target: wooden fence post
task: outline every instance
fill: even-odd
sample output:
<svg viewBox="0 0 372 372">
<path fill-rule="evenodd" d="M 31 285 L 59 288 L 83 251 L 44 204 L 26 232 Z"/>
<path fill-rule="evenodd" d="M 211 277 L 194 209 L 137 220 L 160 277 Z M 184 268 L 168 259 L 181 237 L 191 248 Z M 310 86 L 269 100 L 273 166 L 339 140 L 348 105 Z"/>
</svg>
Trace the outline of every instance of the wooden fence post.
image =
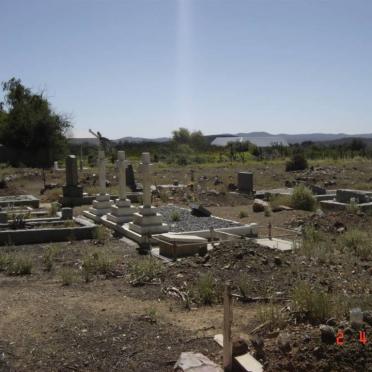
<svg viewBox="0 0 372 372">
<path fill-rule="evenodd" d="M 231 336 L 232 314 L 232 303 L 231 288 L 229 284 L 225 284 L 224 295 L 224 316 L 223 339 L 223 364 L 225 372 L 232 372 L 232 347 Z"/>
</svg>

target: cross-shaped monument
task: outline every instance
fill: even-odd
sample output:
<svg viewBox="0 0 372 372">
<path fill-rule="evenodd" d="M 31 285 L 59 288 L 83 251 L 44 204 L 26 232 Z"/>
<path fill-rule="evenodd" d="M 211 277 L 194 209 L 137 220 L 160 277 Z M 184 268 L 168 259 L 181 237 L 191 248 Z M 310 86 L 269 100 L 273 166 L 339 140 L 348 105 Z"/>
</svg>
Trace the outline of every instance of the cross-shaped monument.
<svg viewBox="0 0 372 372">
<path fill-rule="evenodd" d="M 132 238 L 134 233 L 135 239 L 141 243 L 148 243 L 149 237 L 153 234 L 159 234 L 168 232 L 168 226 L 162 222 L 163 220 L 161 214 L 157 213 L 157 209 L 151 205 L 151 178 L 153 165 L 150 162 L 150 153 L 144 152 L 142 155 L 139 169 L 142 175 L 143 187 L 143 205 L 140 207 L 138 213 L 133 214 L 133 222 L 131 222 L 127 225 L 125 225 L 124 229 L 129 230 Z"/>
<path fill-rule="evenodd" d="M 129 163 L 125 158 L 125 151 L 118 151 L 118 159 L 117 163 L 119 176 L 119 198 L 115 200 L 115 205 L 111 209 L 111 213 L 107 214 L 107 219 L 117 224 L 122 224 L 133 220 L 133 215 L 136 211 L 136 208 L 132 207 L 129 199 L 127 199 L 126 180 L 126 169 Z"/>
</svg>

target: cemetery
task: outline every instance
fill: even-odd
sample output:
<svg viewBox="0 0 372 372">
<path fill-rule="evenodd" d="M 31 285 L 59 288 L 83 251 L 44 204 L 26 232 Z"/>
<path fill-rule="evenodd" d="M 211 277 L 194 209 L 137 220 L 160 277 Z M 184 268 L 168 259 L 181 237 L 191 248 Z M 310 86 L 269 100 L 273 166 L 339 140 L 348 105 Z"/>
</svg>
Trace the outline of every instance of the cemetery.
<svg viewBox="0 0 372 372">
<path fill-rule="evenodd" d="M 343 307 L 330 297 L 322 315 L 314 308 L 308 308 L 310 323 L 298 323 L 291 320 L 300 309 L 301 296 L 294 303 L 292 298 L 305 291 L 316 297 L 315 288 L 322 289 L 332 284 L 334 293 L 346 293 L 363 307 L 362 322 L 368 333 L 372 331 L 368 303 L 371 293 L 370 280 L 372 272 L 368 236 L 363 234 L 355 241 L 355 229 L 366 229 L 372 221 L 365 206 L 370 203 L 371 192 L 346 189 L 344 184 L 314 196 L 318 210 L 302 211 L 290 202 L 298 191 L 296 185 L 305 183 L 310 190 L 312 186 L 295 174 L 290 188 L 277 182 L 262 183 L 263 170 L 233 171 L 228 178 L 211 176 L 216 170 L 197 170 L 210 174 L 199 178 L 194 169 L 180 182 L 174 180 L 178 170 L 174 169 L 169 177 L 151 162 L 151 154 L 144 152 L 132 169 L 131 182 L 140 185 L 132 198 L 133 192 L 127 181 L 129 161 L 123 151 L 118 151 L 115 166 L 110 168 L 104 151 L 99 149 L 96 170 L 78 169 L 76 156 L 67 155 L 65 167 L 48 177 L 61 177 L 55 181 L 62 186 L 58 204 L 49 200 L 54 190 L 48 191 L 39 198 L 31 195 L 1 195 L 3 203 L 0 213 L 0 278 L 17 278 L 18 272 L 27 271 L 25 262 L 32 266 L 27 292 L 33 297 L 28 306 L 31 315 L 37 308 L 50 308 L 33 286 L 35 280 L 43 286 L 45 295 L 51 291 L 59 298 L 67 292 L 79 299 L 84 294 L 84 306 L 95 312 L 96 298 L 106 298 L 106 303 L 99 306 L 106 316 L 115 318 L 120 313 L 131 321 L 120 330 L 114 321 L 100 325 L 102 336 L 95 336 L 79 303 L 66 304 L 88 336 L 83 336 L 67 322 L 65 331 L 78 342 L 80 353 L 65 344 L 66 362 L 62 362 L 57 354 L 46 352 L 44 338 L 33 337 L 32 342 L 38 344 L 38 353 L 22 361 L 27 364 L 39 360 L 40 366 L 72 364 L 87 370 L 115 364 L 126 370 L 136 365 L 148 366 L 142 370 L 171 370 L 173 364 L 203 363 L 216 370 L 228 359 L 226 352 L 231 346 L 233 364 L 246 371 L 276 370 L 279 364 L 284 371 L 294 362 L 296 366 L 305 365 L 294 345 L 303 343 L 304 333 L 310 338 L 305 349 L 301 349 L 308 363 L 333 363 L 336 357 L 346 366 L 355 364 L 364 369 L 365 363 L 352 351 L 359 345 L 355 342 L 342 349 L 335 347 L 336 328 L 350 326 L 353 337 L 359 332 L 345 318 Z M 83 172 L 98 172 L 96 193 L 87 194 L 81 181 Z M 146 350 L 160 355 L 136 354 L 140 344 L 139 334 L 145 337 Z M 13 364 L 10 345 L 0 343 L 0 348 Z M 121 358 L 118 347 L 124 342 L 129 359 Z M 13 295 L 4 287 L 0 292 L 13 304 Z M 236 177 L 236 189 L 222 189 Z M 47 317 L 45 325 L 40 327 L 40 332 L 47 332 L 51 319 Z M 343 203 L 344 208 L 328 208 L 328 204 Z M 44 287 L 51 277 L 55 277 L 52 288 Z M 229 313 L 233 313 L 233 327 L 228 327 Z M 130 300 L 115 295 L 119 288 Z M 223 336 L 231 338 L 231 344 L 224 345 Z M 323 353 L 321 358 L 313 351 L 320 347 Z M 178 322 L 188 324 L 185 328 L 174 327 Z M 100 353 L 107 353 L 100 363 L 97 358 Z M 176 347 L 172 341 L 175 336 L 181 341 Z M 109 178 L 117 183 L 114 189 L 108 182 Z M 94 337 L 95 350 L 91 348 L 90 337 Z M 350 261 L 350 249 L 357 255 Z M 369 355 L 370 347 L 367 343 L 364 351 Z M 52 340 L 53 347 L 58 347 L 58 341 Z M 58 310 L 54 316 L 64 318 Z M 14 301 L 13 312 L 19 311 Z M 340 250 L 343 244 L 350 248 Z M 324 253 L 325 246 L 332 250 Z"/>
</svg>

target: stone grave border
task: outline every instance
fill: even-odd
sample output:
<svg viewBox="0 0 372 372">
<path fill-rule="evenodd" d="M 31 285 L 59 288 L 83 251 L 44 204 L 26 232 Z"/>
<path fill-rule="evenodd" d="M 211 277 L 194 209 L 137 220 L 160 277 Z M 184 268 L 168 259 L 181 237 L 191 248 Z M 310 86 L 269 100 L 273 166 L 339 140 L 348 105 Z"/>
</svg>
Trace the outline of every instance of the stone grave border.
<svg viewBox="0 0 372 372">
<path fill-rule="evenodd" d="M 74 222 L 80 225 L 75 227 L 66 227 L 56 228 L 46 227 L 31 229 L 17 229 L 19 230 L 8 229 L 0 231 L 0 245 L 16 245 L 57 242 L 73 240 L 87 240 L 96 238 L 97 225 L 90 221 L 79 217 L 73 219 Z M 59 221 L 64 222 L 60 217 L 49 217 L 51 218 L 29 219 L 24 221 L 29 222 L 35 222 L 48 224 L 48 223 L 52 224 Z M 8 224 L 1 224 L 0 226 L 8 226 Z"/>
</svg>

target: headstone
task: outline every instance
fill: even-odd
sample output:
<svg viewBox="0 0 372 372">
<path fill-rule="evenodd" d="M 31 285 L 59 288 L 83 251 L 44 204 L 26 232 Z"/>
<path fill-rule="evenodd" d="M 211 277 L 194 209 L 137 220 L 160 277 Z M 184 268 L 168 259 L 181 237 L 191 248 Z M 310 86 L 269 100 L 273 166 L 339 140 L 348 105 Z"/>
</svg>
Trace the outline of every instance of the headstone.
<svg viewBox="0 0 372 372">
<path fill-rule="evenodd" d="M 139 169 L 142 175 L 143 183 L 143 205 L 140 207 L 138 213 L 133 214 L 133 222 L 129 222 L 129 229 L 143 237 L 143 245 L 148 244 L 149 235 L 168 232 L 168 226 L 163 223 L 162 216 L 158 213 L 156 208 L 151 206 L 151 197 L 152 195 L 151 186 L 152 164 L 150 164 L 150 154 L 146 152 L 142 153 L 142 157 Z"/>
<path fill-rule="evenodd" d="M 111 210 L 112 203 L 110 199 L 110 195 L 106 191 L 106 162 L 105 155 L 104 151 L 100 150 L 98 156 L 98 163 L 99 185 L 99 194 L 97 194 L 96 198 L 93 202 L 93 206 L 90 210 L 90 212 L 99 217 L 110 212 Z"/>
<path fill-rule="evenodd" d="M 253 185 L 253 173 L 251 172 L 239 172 L 238 175 L 238 188 L 240 192 L 248 193 L 249 194 L 253 194 L 254 190 Z"/>
<path fill-rule="evenodd" d="M 117 224 L 122 224 L 133 220 L 133 215 L 137 209 L 132 206 L 130 201 L 127 197 L 127 193 L 126 186 L 127 188 L 126 177 L 126 170 L 129 162 L 125 158 L 125 151 L 118 151 L 118 159 L 117 164 L 119 176 L 119 198 L 115 200 L 115 205 L 112 206 L 111 211 L 112 212 L 107 215 L 107 219 Z"/>
<path fill-rule="evenodd" d="M 62 215 L 62 220 L 72 220 L 73 218 L 73 209 L 68 207 L 64 207 L 61 209 Z"/>
<path fill-rule="evenodd" d="M 54 169 L 55 171 L 59 170 L 58 161 L 54 161 Z"/>
<path fill-rule="evenodd" d="M 78 176 L 77 159 L 75 155 L 69 155 L 66 159 L 66 170 L 65 168 L 66 176 L 66 183 L 63 187 L 63 197 L 80 198 L 83 196 L 83 190 L 82 186 L 78 184 Z"/>
<path fill-rule="evenodd" d="M 133 192 L 137 191 L 133 167 L 131 164 L 128 164 L 125 170 L 126 176 L 126 184 Z"/>
</svg>

